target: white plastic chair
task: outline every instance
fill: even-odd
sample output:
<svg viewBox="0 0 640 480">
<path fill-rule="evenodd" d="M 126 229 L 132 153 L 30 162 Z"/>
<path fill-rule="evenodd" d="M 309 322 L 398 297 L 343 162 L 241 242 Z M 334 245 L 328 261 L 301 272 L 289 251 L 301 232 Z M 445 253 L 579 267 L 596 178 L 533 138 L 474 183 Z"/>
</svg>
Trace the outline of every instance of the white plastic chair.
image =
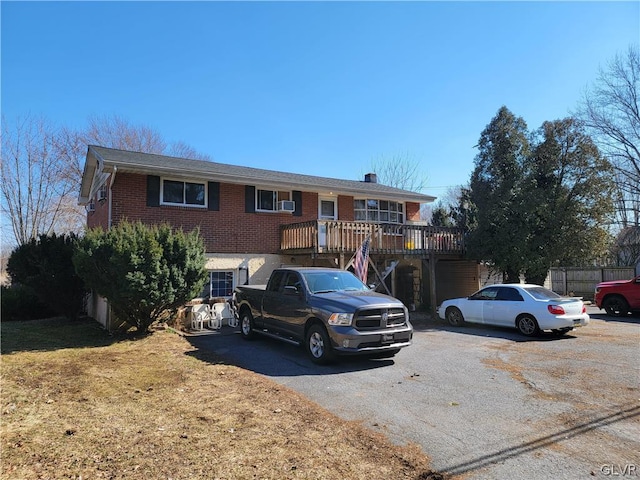
<svg viewBox="0 0 640 480">
<path fill-rule="evenodd" d="M 192 306 L 191 311 L 191 328 L 194 330 L 203 330 L 205 327 L 205 323 L 211 324 L 211 313 L 209 305 L 205 304 L 200 304 Z"/>
<path fill-rule="evenodd" d="M 224 316 L 223 318 L 223 314 L 225 307 L 225 303 L 214 303 L 211 308 L 211 312 L 210 327 L 214 329 L 219 329 L 222 327 Z"/>
<path fill-rule="evenodd" d="M 236 307 L 235 298 L 235 292 L 231 298 L 227 302 L 228 313 L 229 311 L 228 325 L 235 328 L 239 325 L 239 313 Z"/>
<path fill-rule="evenodd" d="M 235 305 L 234 301 L 235 297 L 227 301 L 226 306 L 227 307 L 225 311 L 226 313 L 226 317 L 228 326 L 235 328 L 239 326 L 239 319 Z"/>
</svg>

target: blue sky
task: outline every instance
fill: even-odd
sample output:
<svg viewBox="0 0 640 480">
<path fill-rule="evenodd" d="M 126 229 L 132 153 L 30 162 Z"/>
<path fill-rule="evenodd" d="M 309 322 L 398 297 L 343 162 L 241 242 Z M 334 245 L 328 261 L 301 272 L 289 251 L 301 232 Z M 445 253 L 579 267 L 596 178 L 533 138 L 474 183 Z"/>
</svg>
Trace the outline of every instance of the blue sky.
<svg viewBox="0 0 640 480">
<path fill-rule="evenodd" d="M 130 2 L 1 2 L 2 114 L 9 120 L 28 114 L 40 114 L 61 125 L 81 128 L 90 115 L 119 115 L 134 123 L 154 127 L 169 141 L 183 141 L 218 162 L 349 179 L 361 179 L 373 160 L 402 156 L 418 163 L 429 185 L 424 193 L 440 196 L 451 186 L 468 182 L 480 133 L 502 105 L 524 118 L 530 129 L 571 114 L 586 87 L 597 78 L 598 68 L 640 40 L 640 2 Z"/>
</svg>

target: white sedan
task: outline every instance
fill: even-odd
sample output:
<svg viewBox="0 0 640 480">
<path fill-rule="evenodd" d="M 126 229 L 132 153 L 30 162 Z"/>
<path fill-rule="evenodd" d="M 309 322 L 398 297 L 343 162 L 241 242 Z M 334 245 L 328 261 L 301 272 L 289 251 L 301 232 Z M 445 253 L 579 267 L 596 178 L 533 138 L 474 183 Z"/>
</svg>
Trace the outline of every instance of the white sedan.
<svg viewBox="0 0 640 480">
<path fill-rule="evenodd" d="M 532 336 L 539 334 L 543 330 L 549 330 L 561 335 L 570 331 L 575 327 L 584 326 L 589 323 L 589 316 L 581 299 L 577 298 L 563 297 L 550 290 L 538 285 L 522 284 L 499 284 L 485 287 L 469 297 L 446 300 L 437 309 L 439 317 L 454 326 L 458 326 L 466 322 L 511 327 L 517 328 L 523 335 Z"/>
</svg>

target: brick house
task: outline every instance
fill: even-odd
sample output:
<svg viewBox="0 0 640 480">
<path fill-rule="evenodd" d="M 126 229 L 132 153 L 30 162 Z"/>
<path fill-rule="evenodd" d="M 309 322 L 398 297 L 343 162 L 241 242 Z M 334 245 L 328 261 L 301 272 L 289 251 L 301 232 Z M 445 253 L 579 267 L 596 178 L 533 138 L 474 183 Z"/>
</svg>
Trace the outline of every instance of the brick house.
<svg viewBox="0 0 640 480">
<path fill-rule="evenodd" d="M 370 283 L 378 283 L 378 290 L 385 290 L 404 301 L 410 308 L 435 307 L 439 300 L 460 293 L 467 293 L 478 285 L 477 264 L 463 260 L 464 245 L 462 233 L 456 229 L 431 227 L 420 221 L 420 206 L 435 200 L 432 196 L 394 188 L 377 183 L 375 174 L 368 174 L 363 181 L 356 181 L 288 173 L 203 161 L 89 146 L 80 189 L 79 203 L 87 208 L 87 226 L 107 229 L 124 219 L 150 224 L 167 222 L 186 231 L 198 227 L 205 243 L 209 281 L 201 297 L 229 297 L 236 284 L 265 284 L 273 268 L 285 265 L 310 265 L 348 268 L 350 259 L 366 237 L 370 236 Z M 95 298 L 89 312 L 107 327 L 108 307 Z"/>
</svg>

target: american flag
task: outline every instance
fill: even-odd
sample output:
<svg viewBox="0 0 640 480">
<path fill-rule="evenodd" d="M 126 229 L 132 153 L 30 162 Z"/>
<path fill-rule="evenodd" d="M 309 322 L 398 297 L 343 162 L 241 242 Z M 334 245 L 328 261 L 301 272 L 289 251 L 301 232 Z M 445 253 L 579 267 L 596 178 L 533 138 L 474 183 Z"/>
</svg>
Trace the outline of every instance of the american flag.
<svg viewBox="0 0 640 480">
<path fill-rule="evenodd" d="M 368 266 L 369 248 L 370 240 L 370 236 L 367 237 L 362 244 L 358 249 L 356 253 L 354 264 L 354 270 L 356 275 L 363 283 L 367 283 Z"/>
</svg>

